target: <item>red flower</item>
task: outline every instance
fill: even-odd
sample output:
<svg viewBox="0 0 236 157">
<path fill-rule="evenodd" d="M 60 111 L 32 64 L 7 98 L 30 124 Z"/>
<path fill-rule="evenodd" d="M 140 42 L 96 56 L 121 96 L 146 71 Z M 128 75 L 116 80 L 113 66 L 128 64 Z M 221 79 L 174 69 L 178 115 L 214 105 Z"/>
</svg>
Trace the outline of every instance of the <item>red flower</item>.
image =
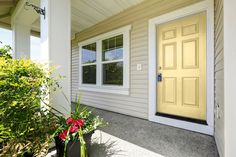
<svg viewBox="0 0 236 157">
<path fill-rule="evenodd" d="M 72 132 L 73 133 L 78 131 L 78 127 L 74 125 L 73 124 L 70 128 L 70 132 Z"/>
<path fill-rule="evenodd" d="M 69 130 L 64 130 L 59 134 L 59 138 L 64 141 L 65 141 L 68 131 Z"/>
<path fill-rule="evenodd" d="M 66 124 L 72 124 L 74 121 L 75 120 L 71 117 L 70 117 L 66 120 Z"/>
<path fill-rule="evenodd" d="M 78 119 L 74 121 L 73 124 L 75 126 L 83 127 L 84 123 L 85 122 L 81 119 Z"/>
</svg>

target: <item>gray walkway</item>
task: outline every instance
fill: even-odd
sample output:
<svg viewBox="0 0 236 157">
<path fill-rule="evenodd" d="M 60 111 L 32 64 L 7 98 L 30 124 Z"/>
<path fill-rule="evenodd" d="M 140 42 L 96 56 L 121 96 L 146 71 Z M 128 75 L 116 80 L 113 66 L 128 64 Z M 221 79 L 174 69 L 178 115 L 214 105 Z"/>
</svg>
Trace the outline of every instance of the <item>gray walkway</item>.
<svg viewBox="0 0 236 157">
<path fill-rule="evenodd" d="M 150 122 L 149 121 L 120 114 L 97 109 L 96 108 L 96 113 L 105 119 L 110 124 L 106 127 L 102 128 L 93 135 L 93 143 L 90 149 L 90 156 L 99 157 L 114 157 L 118 156 L 141 157 L 149 157 L 154 156 L 158 157 L 162 156 L 169 157 L 218 157 L 216 145 L 213 137 L 189 131 L 159 124 Z"/>
</svg>

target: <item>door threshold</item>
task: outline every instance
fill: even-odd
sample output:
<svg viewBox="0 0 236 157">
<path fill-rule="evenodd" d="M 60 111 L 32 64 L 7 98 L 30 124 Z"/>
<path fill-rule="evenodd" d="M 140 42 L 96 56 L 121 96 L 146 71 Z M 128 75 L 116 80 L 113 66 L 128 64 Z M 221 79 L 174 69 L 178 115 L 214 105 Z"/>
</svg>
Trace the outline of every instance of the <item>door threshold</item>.
<svg viewBox="0 0 236 157">
<path fill-rule="evenodd" d="M 156 112 L 156 115 L 159 116 L 169 118 L 180 120 L 194 123 L 205 125 L 207 125 L 207 124 L 206 120 L 202 120 L 191 118 L 183 117 L 175 115 L 172 115 L 164 113 Z"/>
</svg>

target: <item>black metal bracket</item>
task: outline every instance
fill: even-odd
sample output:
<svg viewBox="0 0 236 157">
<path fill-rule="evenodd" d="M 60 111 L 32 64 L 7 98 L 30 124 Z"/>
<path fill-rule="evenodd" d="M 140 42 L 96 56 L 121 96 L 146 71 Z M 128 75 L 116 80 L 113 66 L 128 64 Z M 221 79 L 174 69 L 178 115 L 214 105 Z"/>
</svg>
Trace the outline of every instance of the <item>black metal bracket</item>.
<svg viewBox="0 0 236 157">
<path fill-rule="evenodd" d="M 25 5 L 30 7 L 34 7 L 32 8 L 39 14 L 44 16 L 44 20 L 46 15 L 46 10 L 44 6 L 44 9 L 41 8 L 35 5 L 31 4 L 28 2 L 26 2 Z"/>
</svg>

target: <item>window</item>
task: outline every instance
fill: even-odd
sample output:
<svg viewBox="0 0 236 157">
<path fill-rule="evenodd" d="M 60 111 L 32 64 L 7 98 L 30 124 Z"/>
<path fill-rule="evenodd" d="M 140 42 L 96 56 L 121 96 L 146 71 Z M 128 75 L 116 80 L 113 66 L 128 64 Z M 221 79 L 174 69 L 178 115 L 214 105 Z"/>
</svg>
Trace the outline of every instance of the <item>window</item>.
<svg viewBox="0 0 236 157">
<path fill-rule="evenodd" d="M 82 82 L 85 84 L 96 84 L 96 43 L 93 43 L 88 45 L 82 46 L 82 76 Z"/>
<path fill-rule="evenodd" d="M 102 58 L 103 80 L 103 84 L 112 85 L 123 85 L 123 34 L 122 34 L 102 41 Z"/>
<path fill-rule="evenodd" d="M 114 93 L 121 94 L 128 94 L 129 92 L 129 37 L 129 33 L 132 26 L 126 26 L 119 29 L 98 36 L 79 43 L 80 51 L 80 65 L 79 63 L 80 69 L 80 84 L 79 89 L 83 90 Z"/>
</svg>

